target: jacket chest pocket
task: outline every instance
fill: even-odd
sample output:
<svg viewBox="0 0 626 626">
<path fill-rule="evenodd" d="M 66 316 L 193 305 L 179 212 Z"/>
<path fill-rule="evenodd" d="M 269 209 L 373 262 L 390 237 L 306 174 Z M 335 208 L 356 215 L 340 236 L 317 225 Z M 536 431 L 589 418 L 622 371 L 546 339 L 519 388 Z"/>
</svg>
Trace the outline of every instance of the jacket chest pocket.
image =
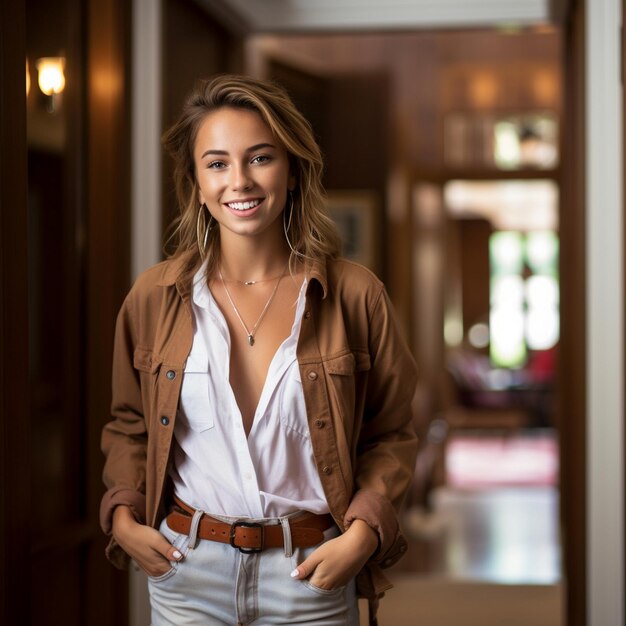
<svg viewBox="0 0 626 626">
<path fill-rule="evenodd" d="M 215 424 L 211 402 L 211 386 L 210 373 L 206 356 L 201 354 L 190 354 L 184 372 L 181 390 L 179 421 L 196 432 L 203 432 L 213 428 Z"/>
<path fill-rule="evenodd" d="M 150 349 L 137 346 L 134 351 L 133 358 L 133 366 L 139 373 L 144 413 L 148 427 L 150 426 L 149 417 L 154 412 L 158 402 L 158 380 L 162 364 L 162 360 L 153 353 Z"/>
<path fill-rule="evenodd" d="M 331 401 L 335 406 L 347 427 L 352 424 L 357 410 L 362 410 L 362 398 L 357 400 L 357 391 L 358 377 L 370 370 L 370 359 L 367 353 L 350 353 L 325 361 L 324 366 L 326 371 Z"/>
</svg>

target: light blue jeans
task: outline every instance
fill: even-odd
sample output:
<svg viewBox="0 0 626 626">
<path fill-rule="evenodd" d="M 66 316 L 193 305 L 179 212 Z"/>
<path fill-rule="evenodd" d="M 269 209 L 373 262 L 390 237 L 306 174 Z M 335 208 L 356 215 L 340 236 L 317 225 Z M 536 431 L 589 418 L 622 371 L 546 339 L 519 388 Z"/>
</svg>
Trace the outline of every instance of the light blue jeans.
<svg viewBox="0 0 626 626">
<path fill-rule="evenodd" d="M 184 556 L 183 561 L 171 563 L 172 568 L 162 576 L 149 578 L 149 588 L 153 626 L 269 626 L 305 624 L 324 626 L 359 626 L 358 608 L 354 580 L 344 587 L 330 591 L 319 589 L 306 580 L 294 580 L 289 574 L 317 548 L 292 548 L 287 518 L 268 520 L 245 520 L 263 523 L 282 523 L 286 547 L 267 549 L 261 552 L 246 554 L 226 544 L 196 538 L 195 534 L 200 517 L 197 512 L 189 536 L 171 531 L 164 519 L 159 530 Z M 334 526 L 325 532 L 325 541 L 337 536 L 339 530 Z M 236 519 L 219 516 L 221 520 L 231 522 Z"/>
</svg>

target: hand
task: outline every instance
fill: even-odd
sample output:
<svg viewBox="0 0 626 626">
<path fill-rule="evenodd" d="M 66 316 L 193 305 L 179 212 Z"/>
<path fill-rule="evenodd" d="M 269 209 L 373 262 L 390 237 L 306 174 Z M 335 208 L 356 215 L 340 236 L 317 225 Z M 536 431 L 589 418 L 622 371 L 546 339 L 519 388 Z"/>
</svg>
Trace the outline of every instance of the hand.
<svg viewBox="0 0 626 626">
<path fill-rule="evenodd" d="M 299 580 L 308 578 L 312 585 L 325 590 L 332 590 L 345 585 L 359 572 L 377 548 L 378 544 L 378 538 L 376 532 L 363 521 L 358 519 L 353 522 L 345 533 L 324 543 L 317 549 L 291 573 L 292 577 Z"/>
<path fill-rule="evenodd" d="M 113 513 L 113 537 L 122 548 L 149 576 L 156 577 L 164 574 L 171 569 L 170 561 L 180 561 L 184 556 L 158 531 L 146 525 L 137 522 L 128 506 L 121 505 L 116 507 Z"/>
</svg>

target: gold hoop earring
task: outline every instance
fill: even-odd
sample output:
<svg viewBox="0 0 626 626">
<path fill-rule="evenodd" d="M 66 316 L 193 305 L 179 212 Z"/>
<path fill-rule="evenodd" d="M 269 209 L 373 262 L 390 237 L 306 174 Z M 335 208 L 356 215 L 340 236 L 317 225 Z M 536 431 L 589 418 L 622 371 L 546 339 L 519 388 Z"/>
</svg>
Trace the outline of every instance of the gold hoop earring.
<svg viewBox="0 0 626 626">
<path fill-rule="evenodd" d="M 213 216 L 209 213 L 209 220 L 204 230 L 204 234 L 201 236 L 201 220 L 204 216 L 204 210 L 209 211 L 205 204 L 201 204 L 198 212 L 196 228 L 197 232 L 197 243 L 201 259 L 204 260 L 206 255 L 206 247 L 207 245 L 209 232 L 212 228 Z"/>
<path fill-rule="evenodd" d="M 288 233 L 290 229 L 293 215 L 294 205 L 293 192 L 290 190 L 288 190 L 290 203 L 289 210 L 289 216 L 286 224 L 285 217 L 287 210 L 286 208 L 283 212 L 283 225 L 285 237 L 291 251 L 296 255 L 300 256 L 304 256 L 303 254 L 295 250 L 289 238 Z"/>
</svg>

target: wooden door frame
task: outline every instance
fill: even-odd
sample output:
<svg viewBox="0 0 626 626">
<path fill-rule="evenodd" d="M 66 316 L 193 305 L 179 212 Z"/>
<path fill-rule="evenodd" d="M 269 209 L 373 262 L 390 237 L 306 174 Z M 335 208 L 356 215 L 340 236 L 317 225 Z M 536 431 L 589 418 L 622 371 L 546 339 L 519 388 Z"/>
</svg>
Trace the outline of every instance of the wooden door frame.
<svg viewBox="0 0 626 626">
<path fill-rule="evenodd" d="M 564 84 L 563 129 L 561 136 L 562 169 L 560 203 L 561 255 L 561 346 L 559 356 L 559 384 L 560 390 L 558 408 L 560 427 L 561 507 L 565 613 L 565 622 L 570 626 L 585 626 L 587 611 L 587 455 L 586 450 L 587 426 L 587 394 L 586 390 L 587 370 L 586 337 L 587 329 L 586 294 L 586 221 L 585 132 L 585 8 L 583 2 L 570 2 L 569 11 L 563 17 L 563 46 Z"/>
<path fill-rule="evenodd" d="M 0 261 L 1 278 L 0 297 L 1 302 L 0 341 L 1 348 L 0 393 L 2 408 L 0 427 L 0 558 L 2 565 L 0 604 L 0 622 L 9 624 L 22 622 L 25 607 L 30 606 L 29 590 L 30 564 L 28 557 L 30 550 L 29 521 L 30 491 L 28 375 L 27 225 L 27 186 L 25 52 L 25 2 L 2 2 L 0 6 L 0 138 Z"/>
<path fill-rule="evenodd" d="M 624 621 L 626 538 L 624 532 L 624 501 L 626 433 L 623 402 L 625 347 L 623 324 L 626 267 L 624 263 L 624 198 L 623 179 L 626 118 L 623 103 L 624 41 L 620 46 L 618 29 L 626 9 L 625 0 L 561 0 L 566 6 L 564 28 L 565 104 L 563 206 L 563 226 L 568 230 L 562 245 L 562 310 L 567 312 L 561 323 L 565 349 L 561 354 L 561 412 L 564 428 L 562 467 L 564 488 L 562 508 L 565 556 L 566 623 L 570 626 L 605 623 L 618 624 Z M 619 86 L 620 60 L 623 83 Z"/>
<path fill-rule="evenodd" d="M 626 153 L 626 101 L 624 89 L 626 85 L 626 37 L 625 33 L 626 9 L 626 0 L 622 0 L 621 44 L 622 68 L 622 96 L 624 99 L 622 102 L 622 147 L 625 155 Z M 624 198 L 624 204 L 622 214 L 626 217 L 626 157 L 622 166 L 623 177 L 622 180 L 622 191 Z M 622 445 L 625 452 L 626 450 L 626 410 L 622 418 L 624 434 Z M 622 270 L 624 278 L 624 292 L 626 295 L 626 253 L 622 258 Z M 626 525 L 625 523 L 623 535 L 624 547 L 623 558 L 624 568 L 626 571 Z M 624 482 L 624 497 L 623 502 L 626 502 L 626 461 L 622 478 Z M 624 362 L 626 362 L 626 334 L 625 332 L 622 350 Z M 626 241 L 626 219 L 624 219 L 622 234 L 622 241 Z M 623 596 L 626 599 L 626 575 L 624 575 Z M 626 369 L 623 384 L 626 390 Z"/>
</svg>

